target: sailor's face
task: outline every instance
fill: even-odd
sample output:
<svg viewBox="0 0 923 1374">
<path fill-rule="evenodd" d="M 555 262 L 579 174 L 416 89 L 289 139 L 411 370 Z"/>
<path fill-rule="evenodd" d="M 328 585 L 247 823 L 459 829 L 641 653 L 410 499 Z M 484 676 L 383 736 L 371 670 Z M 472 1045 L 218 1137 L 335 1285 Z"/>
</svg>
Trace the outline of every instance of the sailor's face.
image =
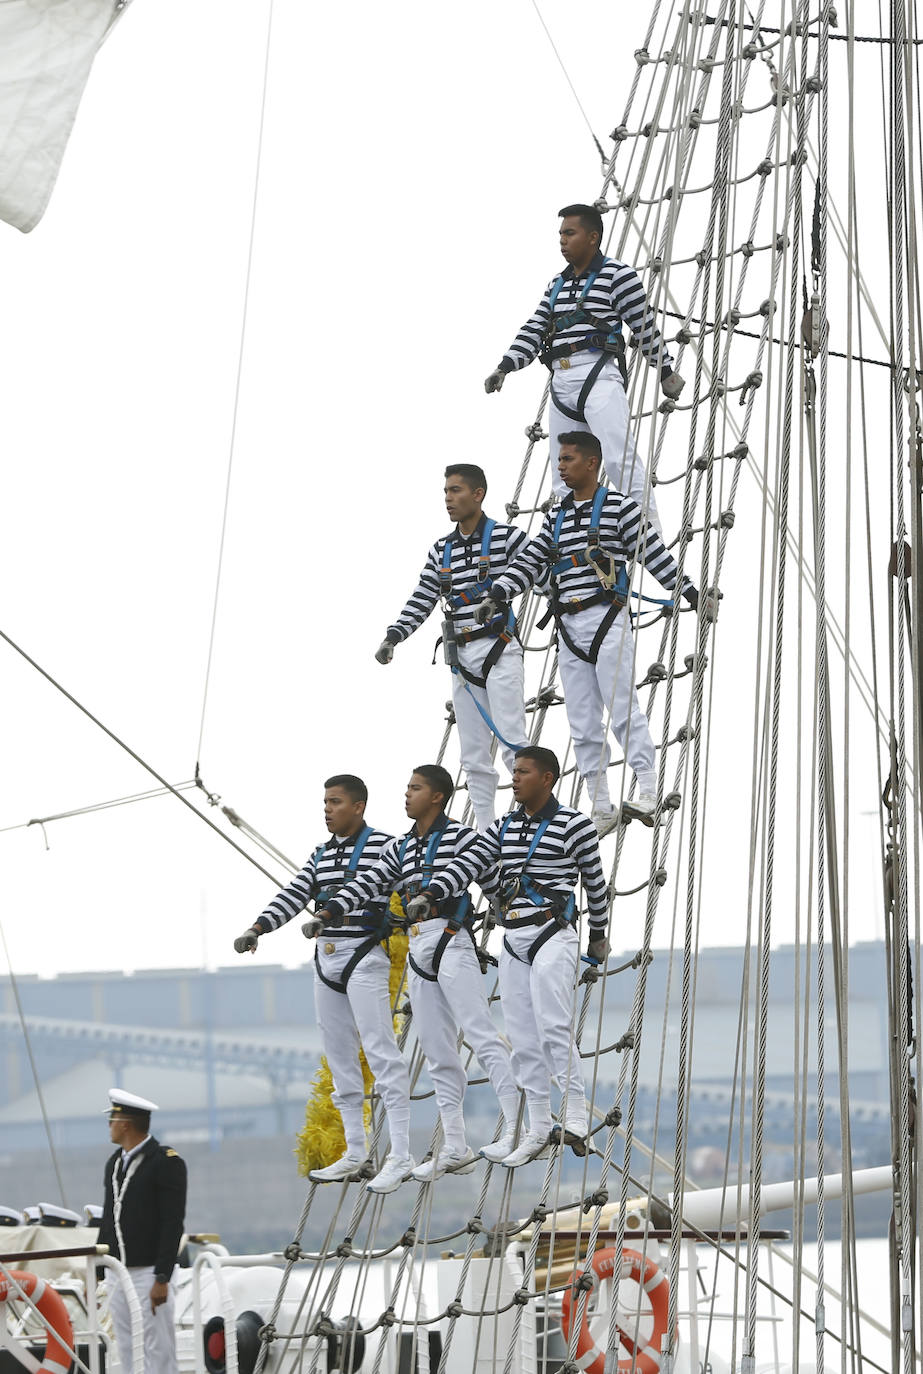
<svg viewBox="0 0 923 1374">
<path fill-rule="evenodd" d="M 464 521 L 476 513 L 479 509 L 485 493 L 479 487 L 476 492 L 458 474 L 450 474 L 445 483 L 444 489 L 446 510 L 451 520 L 458 522 Z"/>
<path fill-rule="evenodd" d="M 116 1116 L 109 1116 L 110 1141 L 114 1144 L 122 1144 L 126 1122 L 126 1117 Z"/>
<path fill-rule="evenodd" d="M 589 261 L 596 251 L 598 236 L 595 230 L 589 231 L 583 227 L 579 216 L 567 216 L 560 222 L 559 237 L 561 252 L 567 262 L 572 265 L 581 265 Z"/>
<path fill-rule="evenodd" d="M 593 459 L 574 446 L 570 445 L 560 445 L 558 461 L 558 469 L 562 480 L 569 489 L 580 489 L 595 477 L 597 465 Z"/>
<path fill-rule="evenodd" d="M 349 835 L 357 828 L 362 819 L 364 808 L 364 802 L 354 800 L 340 786 L 325 789 L 324 798 L 324 819 L 328 829 L 332 834 Z"/>
<path fill-rule="evenodd" d="M 550 775 L 541 770 L 537 761 L 529 758 L 515 758 L 512 776 L 512 789 L 515 800 L 521 805 L 528 807 L 539 803 L 545 790 Z"/>
<path fill-rule="evenodd" d="M 433 805 L 436 794 L 427 781 L 415 772 L 408 782 L 405 794 L 405 812 L 411 819 L 416 820 L 424 816 Z"/>
</svg>

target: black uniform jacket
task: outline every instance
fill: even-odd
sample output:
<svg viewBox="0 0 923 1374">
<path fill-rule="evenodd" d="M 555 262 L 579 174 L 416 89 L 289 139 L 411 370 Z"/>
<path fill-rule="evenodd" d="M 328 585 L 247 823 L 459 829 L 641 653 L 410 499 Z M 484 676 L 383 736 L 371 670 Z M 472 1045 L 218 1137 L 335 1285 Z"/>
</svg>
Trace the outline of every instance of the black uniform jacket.
<svg viewBox="0 0 923 1374">
<path fill-rule="evenodd" d="M 184 1227 L 187 1175 L 186 1164 L 175 1151 L 151 1137 L 141 1151 L 141 1161 L 128 1183 L 122 1198 L 120 1227 L 125 1247 L 124 1263 L 129 1267 L 153 1267 L 156 1274 L 169 1278 L 174 1267 Z M 111 1255 L 121 1259 L 114 1222 L 113 1173 L 118 1168 L 122 1153 L 119 1148 L 108 1160 L 105 1169 L 105 1201 L 97 1243 L 108 1245 Z"/>
</svg>

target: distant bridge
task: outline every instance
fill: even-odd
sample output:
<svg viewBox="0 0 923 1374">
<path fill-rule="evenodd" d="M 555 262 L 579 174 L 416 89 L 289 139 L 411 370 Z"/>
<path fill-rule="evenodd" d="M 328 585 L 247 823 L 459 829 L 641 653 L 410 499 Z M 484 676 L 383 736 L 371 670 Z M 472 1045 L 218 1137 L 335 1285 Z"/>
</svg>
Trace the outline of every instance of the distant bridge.
<svg viewBox="0 0 923 1374">
<path fill-rule="evenodd" d="M 196 1031 L 175 1031 L 158 1028 L 129 1026 L 30 1015 L 25 1019 L 30 1039 L 37 1044 L 56 1042 L 72 1050 L 84 1049 L 113 1061 L 130 1060 L 164 1066 L 190 1068 L 268 1078 L 276 1084 L 313 1076 L 318 1066 L 317 1050 L 244 1037 Z M 18 1016 L 12 1013 L 0 1013 L 0 1042 L 22 1044 L 22 1025 Z"/>
</svg>

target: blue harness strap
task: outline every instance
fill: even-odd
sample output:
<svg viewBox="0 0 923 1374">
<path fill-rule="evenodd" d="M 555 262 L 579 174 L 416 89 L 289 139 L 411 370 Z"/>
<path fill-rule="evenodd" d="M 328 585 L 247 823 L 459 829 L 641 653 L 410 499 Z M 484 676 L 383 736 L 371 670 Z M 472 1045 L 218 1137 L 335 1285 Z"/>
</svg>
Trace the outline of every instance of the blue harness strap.
<svg viewBox="0 0 923 1374">
<path fill-rule="evenodd" d="M 502 746 L 515 752 L 526 745 L 528 741 L 513 742 L 506 739 L 501 733 L 486 707 L 480 702 L 474 692 L 468 675 L 460 665 L 453 665 L 452 670 L 453 674 L 461 676 L 464 688 L 471 698 L 479 714 L 491 732 Z M 474 685 L 483 687 L 487 684 L 483 681 L 475 681 Z"/>
<path fill-rule="evenodd" d="M 525 859 L 518 879 L 519 883 L 519 890 L 525 894 L 531 904 L 535 906 L 542 905 L 543 898 L 536 890 L 525 873 L 550 822 L 550 817 L 544 817 L 540 823 L 533 838 Z M 502 859 L 502 845 L 506 832 L 513 817 L 513 812 L 505 817 L 500 830 L 499 840 Z"/>
<path fill-rule="evenodd" d="M 557 513 L 552 538 L 552 560 L 551 575 L 556 577 L 562 572 L 572 567 L 585 566 L 592 561 L 586 550 L 581 550 L 563 559 L 559 558 L 559 541 L 567 508 L 562 503 Z M 598 547 L 602 512 L 608 492 L 606 487 L 600 486 L 595 493 L 591 509 L 587 540 L 588 549 L 592 550 Z"/>
<path fill-rule="evenodd" d="M 470 591 L 452 595 L 452 567 L 453 534 L 446 538 L 439 575 L 440 592 L 452 609 L 459 609 L 473 604 L 482 598 L 492 585 L 492 579 L 489 574 L 491 541 L 496 522 L 492 519 L 485 519 L 478 561 L 478 572 L 477 581 Z"/>
<path fill-rule="evenodd" d="M 572 925 L 575 914 L 575 897 L 571 893 L 562 912 L 549 916 L 546 928 L 540 932 L 527 951 L 525 961 L 531 966 L 540 949 L 565 925 Z M 535 852 L 550 822 L 550 818 L 545 817 L 541 822 L 532 841 L 518 878 L 519 890 L 533 906 L 541 906 L 546 900 L 526 875 L 525 871 Z M 509 825 L 513 818 L 512 812 L 502 822 L 499 838 L 502 856 L 502 843 Z M 505 934 L 503 938 L 504 948 L 514 958 L 523 963 L 510 944 Z M 537 922 L 529 920 L 525 924 L 534 924 Z"/>
<path fill-rule="evenodd" d="M 379 932 L 359 942 L 343 969 L 339 981 L 327 978 L 322 969 L 317 946 L 315 946 L 315 970 L 320 981 L 332 990 L 345 995 L 350 977 L 362 959 L 380 944 L 381 937 Z M 332 895 L 356 874 L 363 850 L 374 829 L 371 826 L 365 825 L 357 836 L 346 867 L 344 871 L 344 880 L 326 888 L 315 897 L 315 902 Z M 319 857 L 326 849 L 326 845 L 321 845 L 313 852 L 315 865 Z"/>
<path fill-rule="evenodd" d="M 344 876 L 342 881 L 335 881 L 335 885 L 328 885 L 317 894 L 316 901 L 323 897 L 333 896 L 338 889 L 354 877 L 358 869 L 360 859 L 368 840 L 373 832 L 373 828 L 366 824 L 359 833 L 356 838 L 345 869 L 343 870 Z M 328 845 L 322 844 L 314 851 L 313 860 L 316 864 Z"/>
<path fill-rule="evenodd" d="M 454 902 L 455 910 L 446 918 L 448 923 L 434 949 L 432 957 L 432 971 L 426 970 L 419 966 L 413 957 L 412 952 L 408 950 L 408 962 L 415 973 L 428 982 L 437 982 L 442 960 L 450 941 L 460 929 L 466 930 L 473 943 L 474 939 L 468 920 L 471 904 L 470 895 L 466 892 Z M 434 832 L 428 841 L 422 866 L 422 881 L 421 886 L 425 886 L 435 871 L 435 856 L 445 832 L 444 828 Z M 413 833 L 404 836 L 399 849 L 399 861 L 402 867 Z"/>
</svg>

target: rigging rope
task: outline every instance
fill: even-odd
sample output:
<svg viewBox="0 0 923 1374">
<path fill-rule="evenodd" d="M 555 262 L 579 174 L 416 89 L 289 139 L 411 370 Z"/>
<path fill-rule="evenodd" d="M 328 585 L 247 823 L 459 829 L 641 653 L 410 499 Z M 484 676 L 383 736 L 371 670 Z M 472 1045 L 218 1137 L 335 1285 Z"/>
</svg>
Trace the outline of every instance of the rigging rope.
<svg viewBox="0 0 923 1374">
<path fill-rule="evenodd" d="M 62 695 L 157 781 L 165 791 L 174 796 L 197 817 L 251 864 L 278 886 L 282 886 L 281 882 L 191 803 L 180 789 L 171 784 L 125 742 L 110 729 L 48 672 L 32 658 L 1 629 L 0 638 L 6 643 Z"/>
<path fill-rule="evenodd" d="M 219 600 L 227 530 L 232 475 L 236 444 L 246 338 L 263 149 L 274 10 L 275 0 L 268 0 L 267 17 L 258 131 L 242 309 L 226 475 L 212 611 L 209 634 L 198 740 L 196 748 L 196 772 L 200 764 L 215 641 Z"/>
</svg>

